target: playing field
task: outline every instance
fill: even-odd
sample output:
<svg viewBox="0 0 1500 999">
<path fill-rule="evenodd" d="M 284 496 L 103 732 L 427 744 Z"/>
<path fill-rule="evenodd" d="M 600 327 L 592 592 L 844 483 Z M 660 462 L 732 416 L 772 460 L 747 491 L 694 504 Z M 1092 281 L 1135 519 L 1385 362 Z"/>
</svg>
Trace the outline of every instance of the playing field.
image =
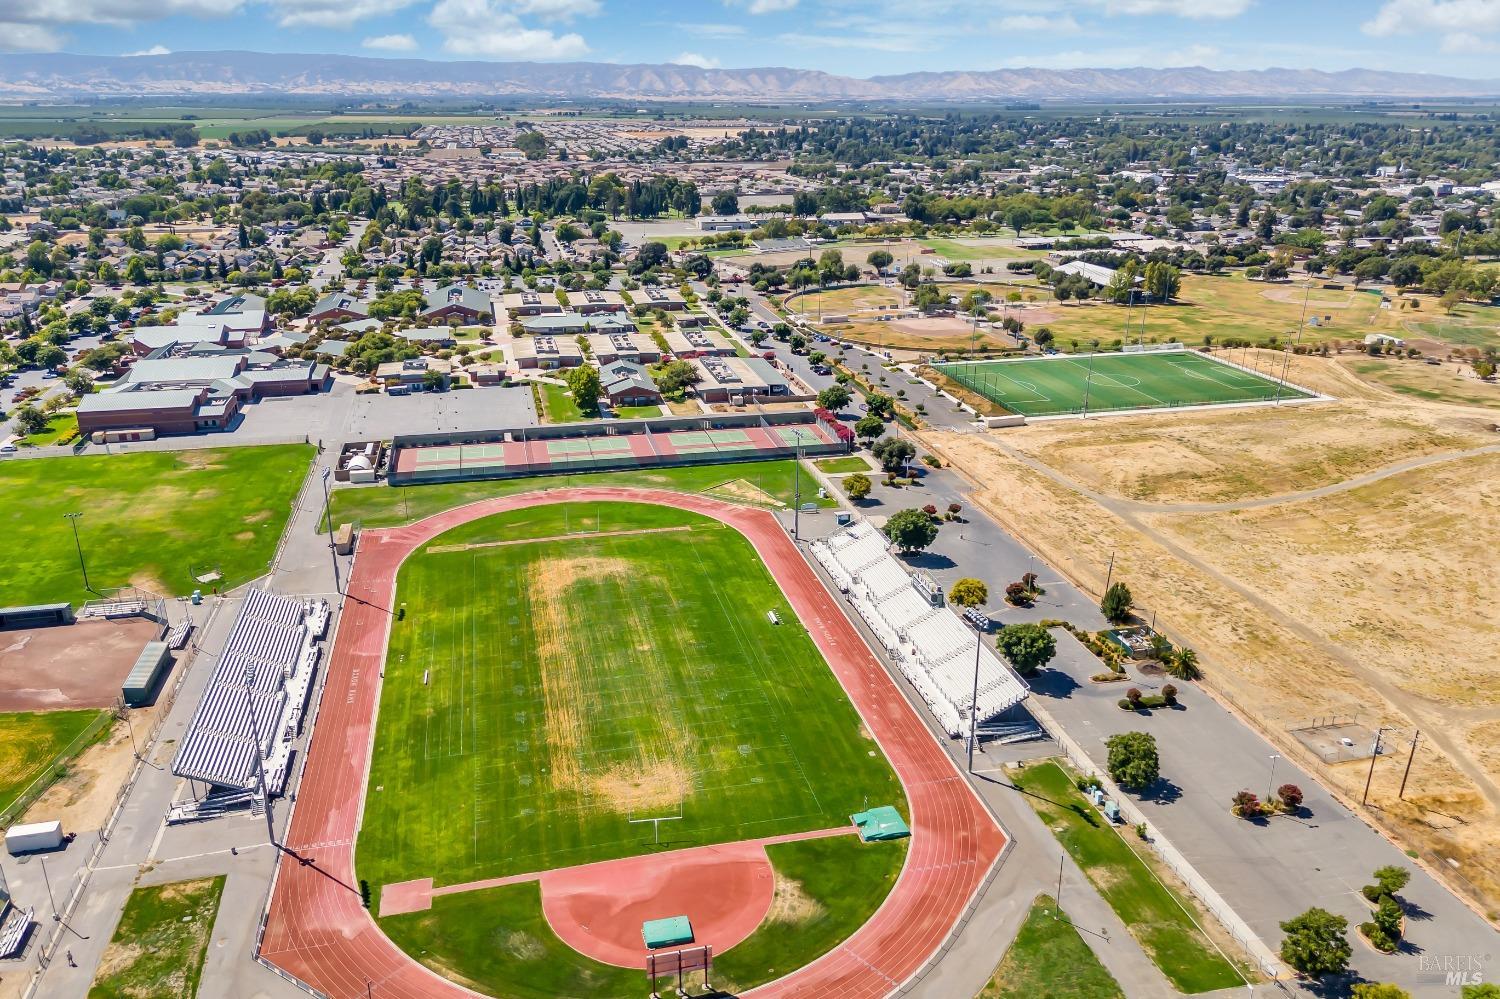
<svg viewBox="0 0 1500 999">
<path fill-rule="evenodd" d="M 92 586 L 98 591 L 132 584 L 162 595 L 184 595 L 198 586 L 192 573 L 216 566 L 222 575 L 221 587 L 241 584 L 266 571 L 314 449 L 306 445 L 287 445 L 52 458 L 9 462 L 0 467 L 0 534 L 6 538 L 4 568 L 0 573 L 0 605 L 87 600 L 96 595 L 85 590 L 78 558 L 81 546 Z M 66 513 L 79 513 L 76 544 Z"/>
<path fill-rule="evenodd" d="M 357 862 L 358 875 L 375 887 L 430 876 L 441 886 L 635 855 L 654 849 L 652 825 L 630 824 L 629 818 L 681 815 L 661 828 L 661 848 L 677 848 L 842 826 L 868 802 L 906 806 L 899 782 L 761 561 L 742 535 L 707 517 L 651 504 L 554 504 L 484 518 L 445 533 L 407 560 L 398 579 L 397 599 L 406 616 L 393 620 Z"/>
<path fill-rule="evenodd" d="M 1012 412 L 1031 417 L 1081 413 L 1246 403 L 1311 398 L 1307 392 L 1195 352 L 1177 351 L 1076 357 L 1058 356 L 1010 361 L 964 362 L 934 365 L 936 371 Z"/>
</svg>

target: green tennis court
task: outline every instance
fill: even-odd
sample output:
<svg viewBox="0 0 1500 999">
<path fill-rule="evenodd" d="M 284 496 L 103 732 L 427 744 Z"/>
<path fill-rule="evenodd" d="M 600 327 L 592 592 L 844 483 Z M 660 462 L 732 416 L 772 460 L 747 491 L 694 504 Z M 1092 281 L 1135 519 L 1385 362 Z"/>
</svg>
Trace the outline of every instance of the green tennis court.
<svg viewBox="0 0 1500 999">
<path fill-rule="evenodd" d="M 1013 360 L 938 364 L 935 369 L 954 381 L 1010 411 L 1029 417 L 1112 411 L 1247 403 L 1312 398 L 1311 393 L 1193 351 L 1172 351 L 1078 357 L 1059 356 Z"/>
</svg>

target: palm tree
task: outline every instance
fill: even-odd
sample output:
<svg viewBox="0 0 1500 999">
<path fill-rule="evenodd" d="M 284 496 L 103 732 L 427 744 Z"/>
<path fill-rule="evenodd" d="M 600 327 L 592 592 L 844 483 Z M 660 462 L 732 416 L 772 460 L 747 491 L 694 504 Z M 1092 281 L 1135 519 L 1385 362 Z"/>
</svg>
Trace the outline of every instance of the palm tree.
<svg viewBox="0 0 1500 999">
<path fill-rule="evenodd" d="M 1202 671 L 1195 651 L 1183 646 L 1170 655 L 1164 665 L 1168 672 L 1174 677 L 1184 680 L 1196 680 L 1202 677 Z"/>
</svg>

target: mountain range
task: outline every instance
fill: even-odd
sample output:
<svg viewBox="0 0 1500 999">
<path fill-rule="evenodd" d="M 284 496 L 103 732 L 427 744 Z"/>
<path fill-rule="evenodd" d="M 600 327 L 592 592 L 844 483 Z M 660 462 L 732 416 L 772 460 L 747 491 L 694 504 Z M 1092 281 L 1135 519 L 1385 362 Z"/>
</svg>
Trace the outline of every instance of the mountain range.
<svg viewBox="0 0 1500 999">
<path fill-rule="evenodd" d="M 1223 71 L 1197 67 L 1052 70 L 1033 68 L 915 73 L 858 78 L 793 68 L 716 69 L 674 64 L 550 63 L 455 61 L 221 51 L 139 56 L 103 56 L 64 54 L 8 55 L 0 60 L 0 98 L 49 100 L 94 97 L 268 95 L 321 97 L 546 98 L 638 100 L 819 101 L 1036 101 L 1083 100 L 1177 101 L 1260 98 L 1293 99 L 1440 99 L 1500 97 L 1500 81 L 1357 69 L 1333 72 L 1303 69 Z"/>
</svg>

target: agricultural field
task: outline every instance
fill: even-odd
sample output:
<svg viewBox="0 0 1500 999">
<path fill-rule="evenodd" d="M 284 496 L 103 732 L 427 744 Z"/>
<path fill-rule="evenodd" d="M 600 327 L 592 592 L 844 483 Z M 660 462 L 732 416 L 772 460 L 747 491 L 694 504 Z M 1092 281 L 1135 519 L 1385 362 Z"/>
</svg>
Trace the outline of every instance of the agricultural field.
<svg viewBox="0 0 1500 999">
<path fill-rule="evenodd" d="M 704 494 L 734 502 L 771 507 L 790 506 L 796 493 L 794 461 L 787 459 L 638 470 L 405 486 L 398 489 L 340 488 L 332 493 L 332 511 L 335 522 L 359 522 L 369 527 L 397 526 L 476 500 L 562 486 L 613 485 L 645 487 Z M 810 475 L 802 478 L 803 500 L 827 508 L 836 502 L 809 497 Z"/>
<path fill-rule="evenodd" d="M 1185 901 L 1167 888 L 1098 811 L 1081 794 L 1061 767 L 1049 760 L 1009 772 L 1013 782 L 1025 792 L 1025 798 L 1139 942 L 1145 952 L 1177 990 L 1189 995 L 1237 986 L 1245 980 L 1195 924 Z"/>
<path fill-rule="evenodd" d="M 94 589 L 135 585 L 163 595 L 182 595 L 196 587 L 194 575 L 216 567 L 224 585 L 239 585 L 266 571 L 314 450 L 306 445 L 287 445 L 55 458 L 9 462 L 0 467 L 0 532 L 22 541 L 7 552 L 7 570 L 0 578 L 0 605 L 92 599 L 83 586 L 73 532 L 65 513 L 78 512 L 77 529 Z"/>
<path fill-rule="evenodd" d="M 1492 608 L 1500 599 L 1490 548 L 1474 540 L 1500 533 L 1500 447 L 1493 432 L 1495 409 L 1425 400 L 1357 374 L 1360 358 L 1291 357 L 1289 378 L 1337 400 L 1308 406 L 1188 411 L 1085 421 L 1054 421 L 982 435 L 927 433 L 921 437 L 977 482 L 973 500 L 1090 592 L 1101 592 L 1112 553 L 1114 578 L 1126 581 L 1138 604 L 1172 624 L 1175 639 L 1197 650 L 1212 688 L 1255 720 L 1271 740 L 1295 745 L 1287 729 L 1330 714 L 1358 715 L 1362 724 L 1423 732 L 1405 796 L 1398 797 L 1402 766 L 1376 766 L 1371 793 L 1381 824 L 1410 847 L 1456 861 L 1483 905 L 1500 898 L 1500 834 L 1492 820 L 1500 795 L 1500 734 L 1490 716 L 1500 683 L 1490 651 L 1500 639 Z M 1367 773 L 1364 767 L 1316 767 L 1319 778 L 1359 799 Z M 1421 600 L 1396 599 L 1401 593 L 1422 593 Z"/>
<path fill-rule="evenodd" d="M 655 850 L 651 828 L 627 822 L 642 815 L 682 815 L 662 832 L 661 850 L 847 826 L 850 814 L 875 801 L 905 807 L 901 783 L 864 731 L 841 687 L 746 539 L 717 521 L 684 511 L 634 503 L 551 505 L 483 518 L 441 534 L 404 563 L 396 591 L 406 615 L 392 627 L 356 870 L 374 888 L 430 876 L 439 887 L 637 855 Z M 758 948 L 749 939 L 739 972 L 750 982 L 774 976 L 769 967 L 796 968 L 829 948 L 866 918 L 893 885 L 905 855 L 901 844 L 869 844 L 845 836 L 771 856 L 779 872 L 804 885 L 811 902 L 798 908 L 802 927 Z M 479 894 L 461 893 L 425 912 L 387 918 L 393 937 L 432 952 L 431 942 L 514 922 L 514 912 L 535 910 L 525 893 L 507 888 L 496 893 L 497 912 Z M 509 964 L 503 953 L 473 958 L 441 943 L 437 958 L 492 989 Z M 607 975 L 589 995 L 615 995 Z M 840 872 L 859 871 L 859 883 L 839 882 Z M 775 919 L 758 932 L 778 932 Z"/>
<path fill-rule="evenodd" d="M 88 999 L 192 999 L 197 993 L 207 949 L 226 879 L 221 876 L 134 889 L 130 896 L 114 935 L 101 959 Z"/>
<path fill-rule="evenodd" d="M 65 710 L 46 712 L 17 712 L 0 714 L 0 815 L 7 814 L 20 797 L 61 755 L 70 750 L 75 754 L 83 749 L 84 745 L 73 745 L 82 741 L 84 735 L 103 713 L 97 710 Z"/>
<path fill-rule="evenodd" d="M 934 365 L 939 373 L 1011 412 L 1033 417 L 1089 412 L 1183 407 L 1311 398 L 1309 393 L 1197 353 L 1185 352 L 1099 355 L 1085 359 L 1062 356 L 1009 361 L 961 362 Z"/>
<path fill-rule="evenodd" d="M 1034 901 L 1026 919 L 994 975 L 977 999 L 1125 999 L 1118 984 L 1101 964 L 1064 913 L 1059 913 L 1055 900 L 1046 895 L 1040 895 Z"/>
</svg>

